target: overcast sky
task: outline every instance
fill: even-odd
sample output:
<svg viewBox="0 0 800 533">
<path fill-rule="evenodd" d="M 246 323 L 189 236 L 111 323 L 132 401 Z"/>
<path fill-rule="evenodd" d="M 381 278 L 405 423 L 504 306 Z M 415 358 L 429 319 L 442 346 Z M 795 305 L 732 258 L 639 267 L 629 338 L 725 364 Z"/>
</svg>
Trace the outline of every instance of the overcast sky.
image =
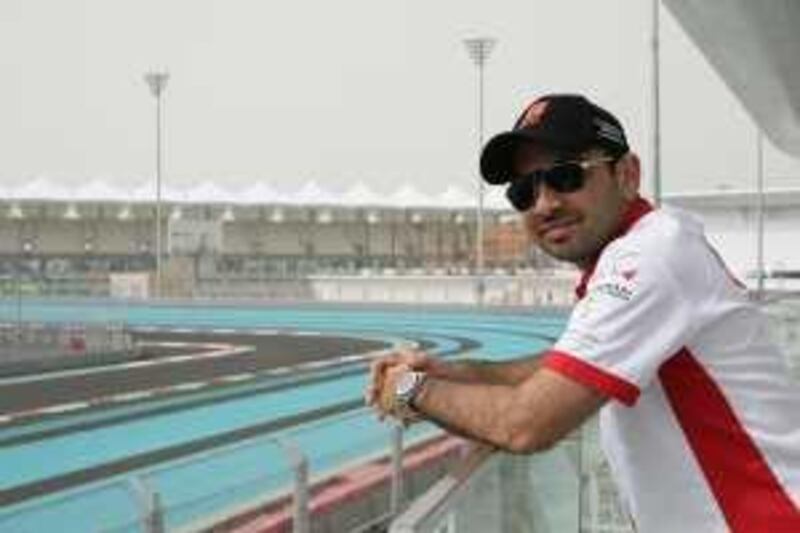
<svg viewBox="0 0 800 533">
<path fill-rule="evenodd" d="M 651 112 L 650 1 L 440 0 L 435 1 L 321 0 L 5 0 L 0 3 L 0 185 L 8 186 L 46 175 L 71 185 L 97 178 L 119 183 L 140 183 L 154 174 L 154 101 L 141 77 L 150 68 L 167 68 L 171 76 L 165 95 L 166 156 L 165 181 L 179 185 L 211 179 L 234 188 L 262 179 L 287 192 L 311 179 L 337 192 L 360 180 L 386 193 L 407 181 L 430 193 L 441 192 L 451 182 L 471 191 L 476 179 L 477 143 L 477 74 L 461 43 L 466 36 L 491 35 L 499 41 L 486 69 L 486 134 L 509 127 L 523 105 L 538 94 L 561 91 L 583 92 L 620 117 L 636 150 L 642 155 L 649 181 Z M 666 10 L 662 16 L 663 175 L 665 192 L 751 186 L 755 180 L 755 126 Z M 766 161 L 769 186 L 800 186 L 799 162 L 768 147 Z"/>
</svg>

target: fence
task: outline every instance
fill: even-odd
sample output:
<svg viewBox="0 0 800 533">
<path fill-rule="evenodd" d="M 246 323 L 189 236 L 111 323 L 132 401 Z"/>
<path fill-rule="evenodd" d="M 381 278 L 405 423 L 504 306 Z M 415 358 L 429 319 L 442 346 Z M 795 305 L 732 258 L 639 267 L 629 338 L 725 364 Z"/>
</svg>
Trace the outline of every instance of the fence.
<svg viewBox="0 0 800 533">
<path fill-rule="evenodd" d="M 420 304 L 474 304 L 480 302 L 494 306 L 568 306 L 574 301 L 573 290 L 575 274 L 571 271 L 527 271 L 514 274 L 497 272 L 481 277 L 473 275 L 421 272 L 400 274 L 382 272 L 364 271 L 357 275 L 316 275 L 286 278 L 264 278 L 240 276 L 195 278 L 190 274 L 174 274 L 170 271 L 165 274 L 162 295 L 168 298 L 191 299 L 225 299 L 312 302 L 346 302 Z M 24 306 L 27 300 L 39 298 L 127 298 L 146 299 L 148 290 L 153 295 L 152 288 L 138 291 L 136 298 L 121 290 L 113 279 L 28 279 L 20 287 L 10 282 L 0 284 L 0 296 Z"/>
<path fill-rule="evenodd" d="M 179 531 L 184 532 L 231 530 L 260 521 L 259 531 L 332 532 L 363 530 L 383 525 L 400 510 L 407 500 L 424 492 L 442 473 L 444 464 L 426 464 L 427 471 L 409 467 L 408 457 L 442 433 L 432 426 L 423 423 L 408 430 L 376 424 L 365 409 L 267 437 L 253 439 L 126 476 L 47 496 L 0 510 L 0 531 L 47 531 L 57 522 L 60 531 L 116 533 Z M 358 481 L 350 491 L 340 490 L 327 504 L 318 502 L 320 490 L 347 479 L 347 471 L 356 471 L 352 479 Z M 308 443 L 333 430 L 343 430 L 359 436 L 355 439 L 340 439 L 322 452 Z M 241 471 L 243 462 L 248 464 L 249 476 L 226 477 L 227 471 Z M 386 474 L 376 476 L 376 469 Z"/>
<path fill-rule="evenodd" d="M 81 358 L 79 362 L 86 363 L 98 358 L 111 357 L 133 353 L 133 343 L 127 328 L 121 324 L 54 324 L 21 322 L 0 323 L 0 374 L 7 373 L 13 368 L 20 367 L 32 372 L 45 369 L 43 365 L 56 364 L 58 359 L 73 358 Z"/>
</svg>

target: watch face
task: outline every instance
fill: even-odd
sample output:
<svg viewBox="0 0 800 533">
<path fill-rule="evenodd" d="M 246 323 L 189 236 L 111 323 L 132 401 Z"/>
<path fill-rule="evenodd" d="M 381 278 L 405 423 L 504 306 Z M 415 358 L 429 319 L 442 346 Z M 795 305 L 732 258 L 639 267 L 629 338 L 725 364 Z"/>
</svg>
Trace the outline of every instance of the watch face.
<svg viewBox="0 0 800 533">
<path fill-rule="evenodd" d="M 397 395 L 401 397 L 405 397 L 413 391 L 417 378 L 416 373 L 412 372 L 405 372 L 400 378 L 397 382 L 395 390 Z"/>
</svg>

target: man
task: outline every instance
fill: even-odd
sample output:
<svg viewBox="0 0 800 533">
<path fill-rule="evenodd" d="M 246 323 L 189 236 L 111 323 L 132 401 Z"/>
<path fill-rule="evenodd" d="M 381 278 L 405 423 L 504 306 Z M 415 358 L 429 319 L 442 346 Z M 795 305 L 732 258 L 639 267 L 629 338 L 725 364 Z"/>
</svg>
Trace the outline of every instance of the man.
<svg viewBox="0 0 800 533">
<path fill-rule="evenodd" d="M 700 224 L 687 214 L 653 207 L 639 196 L 640 164 L 629 148 L 622 126 L 614 116 L 579 95 L 550 95 L 533 102 L 511 130 L 489 140 L 481 156 L 481 173 L 490 184 L 507 184 L 507 197 L 522 214 L 527 233 L 548 255 L 577 265 L 582 273 L 576 292 L 579 299 L 564 332 L 553 348 L 535 358 L 502 363 L 441 361 L 421 352 L 398 352 L 374 363 L 366 399 L 382 413 L 403 419 L 426 418 L 458 433 L 512 452 L 532 452 L 547 449 L 599 410 L 602 444 L 620 492 L 640 532 L 800 532 L 800 394 L 790 378 L 783 357 L 768 340 L 763 317 L 705 239 Z"/>
</svg>

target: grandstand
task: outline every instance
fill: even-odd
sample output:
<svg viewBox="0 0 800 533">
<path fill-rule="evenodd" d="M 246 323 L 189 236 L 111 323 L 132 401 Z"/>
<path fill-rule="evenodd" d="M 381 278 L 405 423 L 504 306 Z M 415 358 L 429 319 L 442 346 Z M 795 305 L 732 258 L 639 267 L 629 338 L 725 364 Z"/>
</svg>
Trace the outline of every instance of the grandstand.
<svg viewBox="0 0 800 533">
<path fill-rule="evenodd" d="M 291 195 L 278 195 L 262 182 L 235 194 L 209 182 L 192 188 L 169 190 L 163 205 L 164 278 L 163 295 L 177 297 L 256 296 L 301 299 L 305 296 L 299 281 L 311 277 L 396 276 L 476 276 L 476 213 L 470 196 L 453 186 L 437 197 L 428 197 L 407 185 L 384 199 L 361 183 L 337 196 L 310 182 Z M 115 285 L 125 295 L 123 274 L 143 274 L 149 277 L 147 285 L 152 293 L 152 276 L 156 267 L 156 203 L 143 186 L 130 192 L 96 181 L 70 192 L 47 180 L 38 180 L 14 190 L 6 191 L 0 203 L 3 223 L 0 227 L 0 272 L 3 294 L 99 296 L 113 295 Z M 556 263 L 528 246 L 516 216 L 507 207 L 499 190 L 488 201 L 485 217 L 484 257 L 487 274 L 506 275 L 533 269 L 555 269 Z"/>
<path fill-rule="evenodd" d="M 256 297 L 264 299 L 357 299 L 417 302 L 424 296 L 433 277 L 452 285 L 443 300 L 460 303 L 474 302 L 476 211 L 470 196 L 453 185 L 440 196 L 427 196 L 407 185 L 384 198 L 361 183 L 337 196 L 310 182 L 291 195 L 278 195 L 264 182 L 234 193 L 208 182 L 190 188 L 169 190 L 163 205 L 164 274 L 162 295 L 172 297 Z M 4 193 L 0 202 L 0 294 L 15 295 L 146 297 L 154 292 L 156 204 L 146 187 L 126 191 L 95 180 L 70 192 L 48 180 L 39 180 Z M 515 213 L 509 210 L 498 188 L 489 193 L 485 218 L 484 257 L 489 294 L 496 303 L 570 303 L 569 272 L 528 244 Z M 696 212 L 705 221 L 710 237 L 742 279 L 754 278 L 757 197 L 749 191 L 713 191 L 668 196 L 664 202 Z M 800 214 L 800 195 L 797 190 L 775 190 L 767 194 L 765 265 L 775 287 L 793 287 L 800 269 L 800 258 L 790 242 Z M 400 287 L 380 294 L 369 288 L 367 277 Z"/>
</svg>

